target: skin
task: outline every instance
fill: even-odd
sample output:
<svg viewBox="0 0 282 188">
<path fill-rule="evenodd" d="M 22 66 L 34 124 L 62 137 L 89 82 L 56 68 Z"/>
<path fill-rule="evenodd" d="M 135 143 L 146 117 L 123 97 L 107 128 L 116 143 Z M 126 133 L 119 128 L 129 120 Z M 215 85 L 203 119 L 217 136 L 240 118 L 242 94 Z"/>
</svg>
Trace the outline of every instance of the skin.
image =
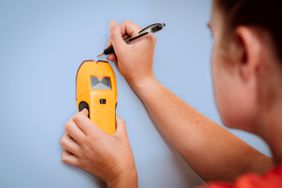
<svg viewBox="0 0 282 188">
<path fill-rule="evenodd" d="M 248 145 L 194 109 L 166 88 L 154 78 L 153 63 L 153 57 L 156 40 L 153 35 L 145 37 L 133 44 L 126 44 L 121 37 L 125 35 L 134 36 L 141 28 L 128 20 L 120 25 L 113 21 L 110 25 L 110 42 L 114 48 L 117 55 L 111 55 L 107 58 L 114 62 L 122 76 L 124 76 L 128 83 L 144 104 L 159 131 L 172 147 L 176 149 L 190 166 L 205 180 L 219 180 L 232 181 L 243 173 L 250 172 L 261 174 L 282 162 L 282 148 L 281 144 L 282 120 L 280 113 L 282 109 L 282 92 L 279 84 L 282 80 L 281 75 L 281 61 L 276 57 L 271 39 L 267 32 L 259 28 L 243 26 L 237 27 L 231 34 L 224 26 L 225 20 L 217 6 L 217 1 L 214 1 L 212 15 L 209 25 L 213 33 L 214 43 L 212 57 L 212 68 L 215 98 L 220 115 L 225 125 L 229 127 L 245 130 L 261 136 L 269 145 L 275 158 L 269 158 Z M 137 187 L 138 183 L 134 158 L 129 144 L 124 121 L 117 117 L 117 132 L 113 135 L 107 135 L 95 126 L 87 117 L 87 111 L 85 110 L 76 114 L 65 126 L 66 133 L 60 141 L 63 148 L 62 159 L 65 163 L 84 169 L 101 179 L 110 187 Z"/>
<path fill-rule="evenodd" d="M 81 168 L 93 174 L 104 182 L 110 187 L 137 187 L 137 175 L 133 155 L 129 143 L 125 123 L 121 118 L 117 117 L 117 129 L 115 134 L 109 135 L 105 133 L 93 124 L 87 116 L 89 112 L 85 109 L 77 114 L 65 125 L 65 133 L 61 140 L 61 144 L 63 149 L 62 156 L 62 161 L 73 166 Z"/>
</svg>

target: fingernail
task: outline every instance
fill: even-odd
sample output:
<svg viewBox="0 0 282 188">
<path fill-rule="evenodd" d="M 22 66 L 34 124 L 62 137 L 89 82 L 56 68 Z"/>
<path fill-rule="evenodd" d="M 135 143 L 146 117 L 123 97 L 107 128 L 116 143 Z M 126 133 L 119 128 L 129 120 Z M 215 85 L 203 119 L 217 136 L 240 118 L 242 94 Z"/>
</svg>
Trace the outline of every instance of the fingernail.
<svg viewBox="0 0 282 188">
<path fill-rule="evenodd" d="M 112 28 L 116 26 L 117 24 L 118 23 L 114 20 L 111 20 L 110 23 L 110 28 Z"/>
<path fill-rule="evenodd" d="M 84 113 L 88 115 L 88 109 L 86 108 L 85 107 L 82 111 L 82 113 Z"/>
<path fill-rule="evenodd" d="M 109 56 L 106 58 L 110 61 L 112 61 L 112 57 L 110 56 Z"/>
</svg>

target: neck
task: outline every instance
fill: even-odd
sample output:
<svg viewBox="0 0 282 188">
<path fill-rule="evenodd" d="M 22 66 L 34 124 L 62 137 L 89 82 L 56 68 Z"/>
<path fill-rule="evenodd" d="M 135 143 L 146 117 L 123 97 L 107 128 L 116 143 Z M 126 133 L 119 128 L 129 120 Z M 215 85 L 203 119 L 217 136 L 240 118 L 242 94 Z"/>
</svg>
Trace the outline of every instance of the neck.
<svg viewBox="0 0 282 188">
<path fill-rule="evenodd" d="M 268 111 L 263 113 L 265 114 L 261 116 L 263 118 L 260 125 L 258 125 L 258 129 L 257 132 L 267 143 L 269 145 L 276 165 L 282 165 L 282 117 L 281 112 L 282 114 L 282 104 L 280 101 L 274 105 L 272 108 L 267 110 Z"/>
</svg>

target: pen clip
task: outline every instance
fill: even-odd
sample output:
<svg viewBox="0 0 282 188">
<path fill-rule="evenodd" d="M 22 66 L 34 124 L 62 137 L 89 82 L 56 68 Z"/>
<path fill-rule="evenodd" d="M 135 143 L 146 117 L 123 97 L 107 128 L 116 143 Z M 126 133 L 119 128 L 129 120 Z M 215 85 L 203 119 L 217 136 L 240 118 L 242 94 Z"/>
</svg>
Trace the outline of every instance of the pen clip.
<svg viewBox="0 0 282 188">
<path fill-rule="evenodd" d="M 149 33 L 154 33 L 160 30 L 164 27 L 165 27 L 166 24 L 162 23 L 154 23 L 156 24 L 152 24 L 144 28 L 140 31 L 138 32 L 139 34 L 146 33 L 146 32 Z"/>
</svg>

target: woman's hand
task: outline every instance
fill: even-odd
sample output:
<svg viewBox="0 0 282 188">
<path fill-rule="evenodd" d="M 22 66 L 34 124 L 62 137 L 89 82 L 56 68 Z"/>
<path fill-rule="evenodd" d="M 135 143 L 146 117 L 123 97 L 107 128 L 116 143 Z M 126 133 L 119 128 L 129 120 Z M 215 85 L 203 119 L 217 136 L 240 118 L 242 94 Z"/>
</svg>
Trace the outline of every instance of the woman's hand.
<svg viewBox="0 0 282 188">
<path fill-rule="evenodd" d="M 134 86 L 142 83 L 142 81 L 154 78 L 153 67 L 153 59 L 156 40 L 154 35 L 147 35 L 141 38 L 136 41 L 134 41 L 130 44 L 125 43 L 123 39 L 124 36 L 136 36 L 141 29 L 140 27 L 133 23 L 129 21 L 125 21 L 123 24 L 119 25 L 114 21 L 111 21 L 110 26 L 110 38 L 108 44 L 112 44 L 116 53 L 108 56 L 108 60 L 115 62 L 116 65 L 119 71 L 126 79 L 130 85 L 134 87 Z"/>
<path fill-rule="evenodd" d="M 111 135 L 105 133 L 90 121 L 91 120 L 87 117 L 88 111 L 86 109 L 76 114 L 65 126 L 65 133 L 61 140 L 61 144 L 63 149 L 62 159 L 65 163 L 84 169 L 97 177 L 106 183 L 110 187 L 137 187 L 137 175 L 133 155 L 129 143 L 126 129 L 124 121 L 117 117 L 117 129 L 115 134 Z"/>
</svg>

